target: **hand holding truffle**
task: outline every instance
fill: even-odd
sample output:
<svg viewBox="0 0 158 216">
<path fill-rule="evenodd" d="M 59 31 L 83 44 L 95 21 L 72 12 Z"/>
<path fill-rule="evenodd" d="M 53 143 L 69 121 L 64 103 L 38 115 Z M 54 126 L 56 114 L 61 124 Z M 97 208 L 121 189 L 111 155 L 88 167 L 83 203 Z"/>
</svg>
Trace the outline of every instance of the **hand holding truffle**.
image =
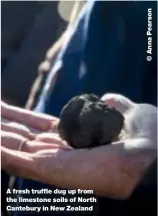
<svg viewBox="0 0 158 216">
<path fill-rule="evenodd" d="M 148 104 L 136 104 L 121 95 L 108 94 L 102 97 L 102 101 L 94 95 L 86 95 L 78 96 L 69 101 L 61 112 L 58 128 L 60 135 L 67 141 L 69 145 L 75 148 L 83 148 L 78 150 L 67 147 L 66 143 L 59 137 L 57 133 L 45 133 L 36 135 L 35 140 L 27 142 L 29 148 L 23 148 L 21 152 L 13 149 L 19 141 L 20 137 L 14 136 L 10 133 L 3 133 L 1 150 L 2 164 L 2 169 L 6 171 L 14 173 L 16 175 L 40 181 L 54 186 L 75 189 L 86 189 L 94 190 L 95 194 L 122 199 L 129 197 L 151 163 L 156 158 L 157 140 L 157 108 Z M 8 113 L 10 118 L 17 120 L 21 123 L 27 124 L 31 122 L 31 126 L 35 121 L 44 126 L 52 124 L 52 116 L 40 116 L 34 113 L 15 108 L 10 112 L 11 108 L 4 107 L 3 114 Z M 102 147 L 89 149 L 87 148 L 103 145 Z M 113 145 L 104 145 L 110 143 Z M 8 142 L 9 138 L 10 144 Z"/>
<path fill-rule="evenodd" d="M 114 141 L 117 140 L 120 133 L 123 128 L 124 122 L 124 115 L 113 107 L 109 107 L 98 97 L 92 94 L 85 94 L 83 95 L 74 97 L 64 106 L 60 114 L 60 121 L 58 126 L 58 130 L 61 137 L 68 142 L 69 145 L 75 148 L 89 148 L 109 144 Z"/>
</svg>

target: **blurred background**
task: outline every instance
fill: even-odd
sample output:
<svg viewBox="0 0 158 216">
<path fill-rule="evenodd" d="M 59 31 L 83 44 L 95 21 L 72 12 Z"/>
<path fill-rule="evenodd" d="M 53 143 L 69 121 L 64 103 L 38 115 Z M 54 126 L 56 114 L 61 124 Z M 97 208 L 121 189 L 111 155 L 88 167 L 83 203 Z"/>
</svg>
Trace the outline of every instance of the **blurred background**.
<svg viewBox="0 0 158 216">
<path fill-rule="evenodd" d="M 52 62 L 61 42 L 62 34 L 69 24 L 73 23 L 85 2 L 83 1 L 1 1 L 1 72 L 2 86 L 1 84 L 2 100 L 3 100 L 11 104 L 16 105 L 21 107 L 32 108 L 36 98 L 37 98 L 44 83 L 44 79 L 51 68 Z"/>
</svg>

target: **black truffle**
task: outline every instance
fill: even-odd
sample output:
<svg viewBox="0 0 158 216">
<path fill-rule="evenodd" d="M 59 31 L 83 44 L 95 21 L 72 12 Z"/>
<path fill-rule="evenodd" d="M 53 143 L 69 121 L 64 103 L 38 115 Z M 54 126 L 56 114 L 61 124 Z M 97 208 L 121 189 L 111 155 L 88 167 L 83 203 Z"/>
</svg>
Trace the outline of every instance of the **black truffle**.
<svg viewBox="0 0 158 216">
<path fill-rule="evenodd" d="M 114 140 L 116 140 L 121 131 L 123 127 L 124 122 L 124 118 L 122 114 L 114 108 L 110 108 L 103 103 L 100 98 L 92 94 L 85 94 L 83 95 L 74 97 L 65 105 L 61 111 L 60 116 L 60 121 L 58 126 L 58 130 L 61 137 L 68 142 L 69 145 L 75 148 L 88 148 L 95 147 L 100 145 L 109 144 Z"/>
</svg>

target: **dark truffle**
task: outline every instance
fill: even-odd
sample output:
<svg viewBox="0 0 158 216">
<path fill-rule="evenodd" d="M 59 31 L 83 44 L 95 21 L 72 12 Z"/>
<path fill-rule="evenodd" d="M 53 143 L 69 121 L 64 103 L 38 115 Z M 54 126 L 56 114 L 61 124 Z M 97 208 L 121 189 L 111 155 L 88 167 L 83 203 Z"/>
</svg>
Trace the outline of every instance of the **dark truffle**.
<svg viewBox="0 0 158 216">
<path fill-rule="evenodd" d="M 85 94 L 83 95 L 74 97 L 64 106 L 60 114 L 60 121 L 58 126 L 58 130 L 61 137 L 68 142 L 69 145 L 75 148 L 89 148 L 111 143 L 114 140 L 116 140 L 121 131 L 123 127 L 124 122 L 124 118 L 122 114 L 114 108 L 110 108 L 101 101 L 100 98 L 92 94 Z"/>
</svg>

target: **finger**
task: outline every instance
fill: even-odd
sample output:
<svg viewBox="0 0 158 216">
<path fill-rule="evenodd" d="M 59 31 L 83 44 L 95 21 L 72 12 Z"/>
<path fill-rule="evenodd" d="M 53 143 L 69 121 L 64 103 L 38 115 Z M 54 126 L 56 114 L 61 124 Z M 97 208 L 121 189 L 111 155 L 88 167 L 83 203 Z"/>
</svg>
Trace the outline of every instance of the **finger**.
<svg viewBox="0 0 158 216">
<path fill-rule="evenodd" d="M 28 148 L 28 152 L 33 153 L 35 153 L 42 150 L 48 150 L 63 149 L 70 149 L 70 147 L 66 145 L 62 145 L 55 143 L 52 142 L 51 144 L 49 143 L 47 143 L 39 141 L 29 141 L 27 142 Z"/>
<path fill-rule="evenodd" d="M 20 124 L 12 122 L 8 122 L 10 123 L 1 123 L 1 128 L 3 131 L 16 133 L 17 134 L 22 135 L 22 136 L 32 140 L 35 139 L 35 135 L 31 132 L 30 131 L 28 128 Z"/>
<path fill-rule="evenodd" d="M 23 124 L 25 124 L 33 128 L 38 129 L 43 131 L 47 131 L 48 130 L 52 127 L 53 121 L 56 121 L 57 119 L 58 118 L 54 117 L 44 114 L 38 113 L 31 111 L 20 108 L 15 107 L 11 106 L 7 106 L 7 108 L 3 108 L 1 111 L 2 118 L 3 117 Z"/>
<path fill-rule="evenodd" d="M 103 101 L 110 107 L 113 107 L 120 111 L 122 113 L 126 112 L 128 109 L 133 108 L 136 104 L 132 102 L 132 101 L 125 97 L 119 94 L 108 93 L 108 94 L 103 95 L 101 99 Z"/>
<path fill-rule="evenodd" d="M 21 143 L 24 143 L 27 139 L 24 137 L 20 135 L 16 134 L 12 132 L 1 131 L 1 145 L 9 149 L 16 150 L 18 150 L 21 145 Z"/>
<path fill-rule="evenodd" d="M 49 130 L 46 132 L 57 133 L 58 133 L 58 129 L 59 119 L 55 119 L 57 120 L 53 120 L 51 123 Z"/>
<path fill-rule="evenodd" d="M 7 109 L 8 108 L 8 104 L 2 101 L 1 102 L 1 110 Z"/>
<path fill-rule="evenodd" d="M 38 129 L 33 128 L 27 125 L 15 122 L 13 122 L 13 121 L 2 117 L 1 119 L 1 123 L 9 125 L 7 124 L 11 125 L 9 124 L 14 124 L 21 125 L 21 126 L 26 128 L 33 134 L 40 134 L 42 131 Z"/>
<path fill-rule="evenodd" d="M 42 133 L 38 135 L 36 135 L 36 140 L 39 141 L 51 143 L 54 143 L 52 142 L 59 144 L 60 145 L 64 145 L 67 143 L 65 141 L 60 138 L 59 134 L 55 133 Z"/>
</svg>

